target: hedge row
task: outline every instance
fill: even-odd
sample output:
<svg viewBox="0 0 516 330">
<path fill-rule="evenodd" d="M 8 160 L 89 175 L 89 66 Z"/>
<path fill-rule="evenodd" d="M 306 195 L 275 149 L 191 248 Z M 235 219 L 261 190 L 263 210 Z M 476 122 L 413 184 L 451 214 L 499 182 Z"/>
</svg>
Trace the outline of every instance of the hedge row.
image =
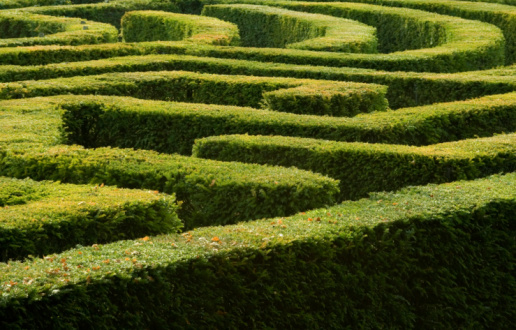
<svg viewBox="0 0 516 330">
<path fill-rule="evenodd" d="M 0 31 L 2 31 L 2 39 L 0 39 L 0 47 L 34 46 L 35 45 L 73 45 L 90 44 L 109 43 L 116 42 L 118 38 L 118 32 L 116 28 L 110 25 L 106 24 L 83 20 L 76 18 L 62 18 L 44 15 L 30 14 L 24 12 L 12 11 L 0 11 Z"/>
<path fill-rule="evenodd" d="M 353 3 L 312 3 L 269 1 L 253 1 L 256 3 L 296 10 L 353 19 L 376 27 L 378 31 L 378 47 L 380 52 L 397 52 L 393 54 L 375 55 L 366 54 L 341 56 L 340 63 L 330 61 L 326 54 L 319 54 L 320 60 L 319 65 L 334 66 L 349 66 L 389 70 L 451 72 L 484 69 L 504 64 L 504 40 L 502 32 L 493 25 L 415 10 Z M 265 55 L 270 56 L 270 61 L 300 64 L 312 64 L 308 61 L 309 53 L 301 63 L 292 53 L 272 57 L 272 52 L 265 50 L 252 50 L 253 58 L 246 56 L 246 59 L 258 59 Z M 242 58 L 244 50 L 238 52 L 238 58 Z M 286 56 L 292 56 L 287 61 Z M 251 53 L 250 49 L 246 55 Z M 233 57 L 237 56 L 236 52 Z"/>
<path fill-rule="evenodd" d="M 112 146 L 152 149 L 160 152 L 190 154 L 194 139 L 211 136 L 229 134 L 274 135 L 304 137 L 339 141 L 426 145 L 447 141 L 452 141 L 479 136 L 490 136 L 494 133 L 511 132 L 516 130 L 516 93 L 510 93 L 466 101 L 360 115 L 352 118 L 338 118 L 290 114 L 246 108 L 225 106 L 147 101 L 130 98 L 90 96 L 63 98 L 60 106 L 63 111 L 63 131 L 67 141 L 91 147 Z"/>
<path fill-rule="evenodd" d="M 177 205 L 174 197 L 156 192 L 110 188 L 112 187 L 70 185 L 47 182 L 35 182 L 29 179 L 23 180 L 0 177 L 0 261 L 5 262 L 10 259 L 19 259 L 29 255 L 38 256 L 59 252 L 74 247 L 78 244 L 87 245 L 94 243 L 102 243 L 125 239 L 134 239 L 143 236 L 177 231 L 183 226 L 177 215 Z"/>
<path fill-rule="evenodd" d="M 234 24 L 213 18 L 192 15 L 178 14 L 159 11 L 132 11 L 127 13 L 122 17 L 121 24 L 123 38 L 125 42 L 160 41 L 188 40 L 197 43 L 210 44 L 223 46 L 232 45 L 238 45 L 240 40 L 238 27 Z"/>
<path fill-rule="evenodd" d="M 155 71 L 170 70 L 184 70 L 209 73 L 251 75 L 258 76 L 277 76 L 360 82 L 383 84 L 388 86 L 387 95 L 390 107 L 397 108 L 440 102 L 460 100 L 498 93 L 508 92 L 516 90 L 516 82 L 513 77 L 516 71 L 516 66 L 505 67 L 500 69 L 451 74 L 398 72 L 394 73 L 361 69 L 312 66 L 304 66 L 275 63 L 267 63 L 230 59 L 222 59 L 184 55 L 149 55 L 145 56 L 129 56 L 93 61 L 52 64 L 41 66 L 0 66 L 0 82 L 10 82 L 20 80 L 36 80 L 72 76 L 90 75 L 115 72 Z"/>
<path fill-rule="evenodd" d="M 242 46 L 261 47 L 269 47 L 299 49 L 319 51 L 332 51 L 354 53 L 377 53 L 376 29 L 372 27 L 354 21 L 323 15 L 309 14 L 263 6 L 243 5 L 217 5 L 203 7 L 202 15 L 214 17 L 237 24 L 242 38 Z"/>
<path fill-rule="evenodd" d="M 463 3 L 456 1 L 392 0 L 344 0 L 341 2 L 358 2 L 398 7 L 406 7 L 439 13 L 445 15 L 458 16 L 467 19 L 478 20 L 495 25 L 502 30 L 506 41 L 506 52 L 505 50 L 506 63 L 512 63 L 516 62 L 516 7 L 512 6 L 502 5 L 502 3 L 516 5 L 516 1 L 512 0 L 496 0 L 488 1 L 484 0 L 484 2 L 498 2 L 501 4 L 472 3 L 474 2 Z"/>
<path fill-rule="evenodd" d="M 390 9 L 386 7 L 356 4 L 362 17 L 373 17 L 372 12 L 383 13 L 390 10 L 391 14 L 398 18 L 398 28 L 402 29 L 412 21 L 424 26 L 432 27 L 443 26 L 443 31 L 450 35 L 446 44 L 429 49 L 409 50 L 392 54 L 345 54 L 326 52 L 317 52 L 289 49 L 267 49 L 234 47 L 200 46 L 182 42 L 175 42 L 105 45 L 77 47 L 72 48 L 64 46 L 41 49 L 13 48 L 0 51 L 0 64 L 42 64 L 46 63 L 95 59 L 123 55 L 137 55 L 153 53 L 170 53 L 217 57 L 222 58 L 235 58 L 274 62 L 298 64 L 312 64 L 328 66 L 350 66 L 390 70 L 451 72 L 484 69 L 503 64 L 504 40 L 500 30 L 488 24 L 406 9 Z M 335 3 L 326 6 L 337 6 Z M 390 17 L 384 21 L 392 21 Z M 432 23 L 437 20 L 439 24 Z"/>
<path fill-rule="evenodd" d="M 155 99 L 258 107 L 263 106 L 275 111 L 338 116 L 353 116 L 361 112 L 383 111 L 389 107 L 385 95 L 387 90 L 386 86 L 358 83 L 338 82 L 284 78 L 214 75 L 180 71 L 163 71 L 161 72 L 112 73 L 94 76 L 87 76 L 34 81 L 26 81 L 11 83 L 0 83 L 0 99 L 7 99 L 64 94 L 87 94 L 132 96 L 145 99 Z"/>
<path fill-rule="evenodd" d="M 72 183 L 102 183 L 129 188 L 151 189 L 170 194 L 175 193 L 178 200 L 182 201 L 182 207 L 178 213 L 188 229 L 199 226 L 234 223 L 241 221 L 279 215 L 288 215 L 301 211 L 335 203 L 339 183 L 326 177 L 301 170 L 236 163 L 231 163 L 203 160 L 176 155 L 159 154 L 151 151 L 103 148 L 93 149 L 85 149 L 78 147 L 57 146 L 37 149 L 30 149 L 25 152 L 0 150 L 0 175 L 20 178 L 30 177 L 36 180 L 55 180 Z"/>
<path fill-rule="evenodd" d="M 121 19 L 126 12 L 140 10 L 154 10 L 172 12 L 195 14 L 199 14 L 202 7 L 201 1 L 181 0 L 119 0 L 99 1 L 93 0 L 77 1 L 73 0 L 74 5 L 63 4 L 63 3 L 53 6 L 47 6 L 43 2 L 42 6 L 27 7 L 22 9 L 24 12 L 44 14 L 53 16 L 80 17 L 112 25 L 117 28 L 121 28 Z"/>
<path fill-rule="evenodd" d="M 97 105 L 94 96 L 86 97 L 67 96 L 62 98 L 13 100 L 0 102 L 2 113 L 0 128 L 8 130 L 0 136 L 0 175 L 21 178 L 31 177 L 36 180 L 53 180 L 71 183 L 88 183 L 112 185 L 128 188 L 143 188 L 176 195 L 178 200 L 183 202 L 179 214 L 187 228 L 203 225 L 223 224 L 271 216 L 292 214 L 299 211 L 334 204 L 338 193 L 338 181 L 323 176 L 295 169 L 202 160 L 184 156 L 160 154 L 150 151 L 106 148 L 92 149 L 58 144 L 61 139 L 58 127 L 60 114 L 56 109 L 55 103 L 76 100 L 78 106 Z M 125 103 L 122 98 L 106 98 L 106 101 Z"/>
<path fill-rule="evenodd" d="M 398 145 L 335 142 L 323 140 L 274 136 L 229 135 L 212 137 L 196 140 L 193 149 L 193 155 L 197 157 L 221 160 L 284 166 L 289 167 L 293 166 L 327 175 L 340 181 L 340 199 L 354 199 L 366 196 L 371 191 L 392 191 L 410 185 L 420 185 L 428 183 L 438 183 L 478 178 L 496 173 L 516 171 L 516 133 L 480 139 L 465 140 L 422 147 L 414 147 Z"/>
<path fill-rule="evenodd" d="M 0 9 L 20 8 L 24 7 L 37 6 L 49 6 L 69 4 L 92 3 L 102 2 L 105 0 L 3 0 L 0 4 Z"/>
<path fill-rule="evenodd" d="M 315 210 L 287 218 L 266 219 L 231 226 L 202 228 L 179 235 L 164 235 L 138 241 L 122 241 L 110 244 L 76 248 L 60 254 L 26 261 L 1 264 L 0 323 L 6 328 L 48 327 L 157 328 L 355 328 L 510 328 L 516 315 L 515 243 L 516 175 L 510 174 L 481 180 L 410 188 L 394 194 L 380 194 L 355 202 L 347 202 L 331 208 Z"/>
</svg>

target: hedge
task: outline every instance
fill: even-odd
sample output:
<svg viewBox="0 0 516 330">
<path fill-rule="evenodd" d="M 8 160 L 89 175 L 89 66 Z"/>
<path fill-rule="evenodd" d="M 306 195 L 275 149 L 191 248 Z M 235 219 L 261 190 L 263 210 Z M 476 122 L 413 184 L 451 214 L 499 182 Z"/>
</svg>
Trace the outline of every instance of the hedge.
<svg viewBox="0 0 516 330">
<path fill-rule="evenodd" d="M 308 14 L 264 6 L 244 5 L 213 5 L 203 7 L 202 15 L 214 17 L 237 24 L 241 34 L 243 46 L 260 47 L 269 47 L 299 49 L 319 51 L 331 51 L 353 53 L 377 53 L 376 29 L 372 27 L 350 20 L 323 15 Z"/>
<path fill-rule="evenodd" d="M 397 193 L 379 194 L 356 202 L 347 202 L 331 208 L 315 210 L 287 218 L 266 219 L 231 226 L 202 228 L 179 235 L 165 235 L 137 241 L 126 241 L 73 249 L 57 255 L 0 265 L 1 298 L 0 303 L 0 321 L 5 328 L 45 327 L 160 328 L 343 328 L 433 328 L 510 328 L 516 315 L 515 245 L 516 175 L 510 174 L 481 180 L 410 188 Z"/>
<path fill-rule="evenodd" d="M 505 67 L 498 69 L 451 74 L 399 72 L 395 73 L 363 69 L 314 66 L 305 66 L 276 63 L 267 63 L 230 59 L 222 59 L 184 55 L 148 55 L 144 56 L 127 56 L 93 61 L 50 64 L 42 66 L 0 66 L 0 82 L 11 82 L 19 80 L 35 80 L 73 76 L 92 75 L 113 72 L 157 71 L 170 70 L 186 70 L 207 73 L 252 75 L 257 76 L 277 76 L 360 82 L 383 84 L 389 86 L 386 94 L 391 108 L 407 107 L 439 102 L 455 101 L 492 94 L 497 94 L 516 90 L 516 82 L 513 77 L 515 73 L 516 66 Z"/>
<path fill-rule="evenodd" d="M 462 140 L 423 147 L 377 144 L 336 142 L 316 139 L 269 136 L 231 135 L 210 137 L 196 140 L 193 149 L 193 156 L 224 161 L 234 161 L 300 168 L 327 175 L 340 181 L 340 199 L 355 199 L 363 197 L 374 191 L 392 191 L 410 185 L 420 185 L 428 183 L 438 183 L 478 178 L 496 173 L 516 171 L 516 133 L 480 139 Z"/>
<path fill-rule="evenodd" d="M 85 149 L 78 147 L 57 146 L 28 150 L 24 153 L 18 151 L 0 150 L 0 175 L 20 178 L 30 177 L 36 180 L 57 180 L 70 183 L 103 183 L 128 188 L 151 189 L 170 194 L 175 193 L 182 206 L 178 213 L 188 230 L 198 226 L 234 223 L 241 221 L 280 215 L 288 215 L 301 211 L 335 203 L 338 190 L 338 181 L 320 175 L 292 168 L 268 167 L 257 165 L 211 161 L 176 155 L 159 154 L 151 151 L 107 148 Z"/>
<path fill-rule="evenodd" d="M 299 115 L 247 108 L 197 104 L 173 103 L 155 101 L 148 101 L 130 98 L 89 96 L 77 97 L 49 98 L 49 100 L 62 100 L 60 106 L 64 114 L 63 132 L 66 141 L 83 145 L 91 148 L 104 146 L 129 147 L 143 149 L 152 149 L 160 152 L 190 154 L 195 139 L 210 136 L 228 134 L 274 135 L 316 138 L 338 141 L 425 145 L 480 136 L 490 136 L 494 133 L 510 132 L 516 129 L 515 111 L 516 101 L 516 93 L 511 93 L 467 101 L 441 104 L 361 115 L 351 118 Z"/>
<path fill-rule="evenodd" d="M 29 255 L 38 256 L 59 252 L 75 247 L 77 244 L 88 245 L 95 243 L 104 243 L 124 239 L 133 239 L 147 235 L 176 232 L 183 226 L 177 215 L 177 205 L 173 196 L 153 192 L 122 189 L 100 186 L 87 186 L 60 184 L 53 182 L 36 182 L 28 179 L 22 180 L 0 177 L 0 259 L 3 263 L 10 259 L 19 259 Z"/>
<path fill-rule="evenodd" d="M 156 41 L 163 41 L 186 40 L 198 43 L 218 45 L 222 46 L 233 45 L 238 45 L 240 40 L 238 29 L 236 25 L 218 19 L 192 15 L 179 14 L 156 11 L 132 11 L 126 13 L 122 18 L 121 22 L 123 39 L 126 42 Z"/>
<path fill-rule="evenodd" d="M 439 13 L 445 15 L 458 16 L 467 19 L 477 20 L 492 24 L 500 28 L 503 32 L 506 42 L 506 49 L 505 51 L 506 63 L 516 63 L 516 9 L 514 6 L 502 5 L 501 3 L 516 5 L 516 1 L 512 0 L 485 1 L 482 3 L 474 3 L 470 1 L 466 4 L 459 1 L 443 1 L 399 0 L 353 0 L 349 2 L 359 2 L 398 7 L 406 7 Z M 487 4 L 484 2 L 498 2 L 501 4 Z"/>
<path fill-rule="evenodd" d="M 272 1 L 248 1 L 254 3 L 358 20 L 363 23 L 375 26 L 378 31 L 378 51 L 392 54 L 375 55 L 367 54 L 341 56 L 339 62 L 331 60 L 328 54 L 319 54 L 319 65 L 332 66 L 349 66 L 379 69 L 391 71 L 400 70 L 411 71 L 452 72 L 485 69 L 504 64 L 504 40 L 502 32 L 493 25 L 415 10 L 353 3 L 319 3 Z M 250 57 L 251 51 L 240 50 L 236 54 L 236 48 L 233 57 L 264 60 L 261 56 L 266 56 L 270 61 L 297 64 L 313 64 L 308 61 L 311 54 L 307 53 L 303 61 L 295 52 L 279 56 L 279 51 L 252 50 L 253 57 Z M 213 51 L 210 56 L 215 56 Z M 290 57 L 287 61 L 286 56 Z"/>
<path fill-rule="evenodd" d="M 99 1 L 74 1 L 75 5 L 66 5 L 42 6 L 26 7 L 18 10 L 29 13 L 36 13 L 54 16 L 79 17 L 112 25 L 119 29 L 121 26 L 121 19 L 126 12 L 140 10 L 154 10 L 172 12 L 179 12 L 195 14 L 199 14 L 202 7 L 200 1 L 180 0 L 121 0 Z"/>
<path fill-rule="evenodd" d="M 35 45 L 73 45 L 90 44 L 109 43 L 116 42 L 118 38 L 118 32 L 115 27 L 105 24 L 90 21 L 82 20 L 78 18 L 61 18 L 43 15 L 31 14 L 15 11 L 0 11 L 0 29 L 3 33 L 3 39 L 0 39 L 0 47 L 34 46 Z"/>
<path fill-rule="evenodd" d="M 312 64 L 328 66 L 350 66 L 379 69 L 391 71 L 401 70 L 443 72 L 452 72 L 485 69 L 504 64 L 504 40 L 501 32 L 497 27 L 482 23 L 406 9 L 402 10 L 412 14 L 396 14 L 401 9 L 389 9 L 385 7 L 357 4 L 363 7 L 363 16 L 370 17 L 374 8 L 381 13 L 390 10 L 399 20 L 398 28 L 404 28 L 406 22 L 421 22 L 422 26 L 436 28 L 440 24 L 444 25 L 443 31 L 450 35 L 448 43 L 428 49 L 410 50 L 393 54 L 344 54 L 328 52 L 318 52 L 289 49 L 265 49 L 238 47 L 221 47 L 206 45 L 200 46 L 182 42 L 153 42 L 139 44 L 95 45 L 71 48 L 66 46 L 41 49 L 13 48 L 0 51 L 0 64 L 42 64 L 46 63 L 95 59 L 123 55 L 137 55 L 153 53 L 170 53 L 217 57 L 222 58 L 234 58 L 296 64 Z M 440 21 L 438 25 L 431 22 Z"/>
<path fill-rule="evenodd" d="M 257 107 L 264 106 L 276 111 L 337 116 L 353 116 L 359 113 L 386 110 L 389 105 L 385 97 L 387 87 L 369 84 L 282 78 L 214 75 L 180 71 L 163 71 L 161 72 L 112 73 L 102 75 L 77 77 L 35 81 L 26 81 L 11 83 L 0 83 L 0 99 L 6 99 L 64 94 L 88 94 L 132 96 L 145 99 L 157 99 Z"/>
<path fill-rule="evenodd" d="M 338 181 L 320 175 L 296 169 L 201 160 L 177 155 L 159 154 L 151 151 L 107 148 L 88 149 L 78 146 L 61 145 L 63 141 L 59 127 L 61 113 L 56 110 L 56 102 L 77 100 L 79 104 L 96 106 L 94 96 L 86 97 L 67 96 L 62 98 L 13 100 L 0 102 L 2 113 L 0 128 L 8 130 L 0 136 L 0 175 L 21 178 L 29 177 L 36 180 L 50 180 L 83 184 L 87 183 L 113 185 L 126 188 L 137 188 L 148 189 L 176 195 L 183 205 L 178 214 L 188 228 L 203 225 L 221 224 L 279 215 L 287 215 L 303 210 L 334 204 L 338 189 Z M 121 98 L 110 99 L 116 102 L 123 102 Z"/>
</svg>

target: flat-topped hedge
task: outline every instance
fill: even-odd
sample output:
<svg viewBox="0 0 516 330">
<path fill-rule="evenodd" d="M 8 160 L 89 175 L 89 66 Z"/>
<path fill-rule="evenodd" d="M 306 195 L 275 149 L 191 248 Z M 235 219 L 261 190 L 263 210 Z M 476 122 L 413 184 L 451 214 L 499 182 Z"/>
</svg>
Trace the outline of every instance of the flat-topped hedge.
<svg viewBox="0 0 516 330">
<path fill-rule="evenodd" d="M 242 38 L 242 46 L 259 47 L 268 47 L 300 49 L 319 51 L 333 51 L 353 53 L 377 53 L 376 29 L 367 25 L 355 21 L 324 15 L 310 14 L 264 6 L 248 5 L 211 5 L 203 7 L 202 15 L 216 17 L 237 24 Z"/>
<path fill-rule="evenodd" d="M 0 51 L 0 64 L 41 64 L 50 62 L 100 58 L 132 54 L 136 55 L 154 53 L 170 53 L 217 57 L 222 58 L 234 58 L 296 64 L 313 64 L 329 66 L 350 66 L 379 69 L 391 71 L 401 70 L 443 72 L 452 72 L 485 69 L 504 64 L 504 38 L 500 30 L 492 25 L 408 9 L 390 9 L 386 7 L 361 4 L 320 4 L 329 8 L 333 6 L 352 6 L 360 15 L 350 18 L 374 17 L 373 12 L 382 15 L 389 13 L 394 15 L 392 19 L 403 30 L 407 22 L 412 22 L 424 29 L 431 27 L 442 26 L 448 35 L 447 42 L 437 47 L 404 51 L 393 54 L 346 54 L 330 52 L 318 52 L 290 49 L 267 49 L 236 47 L 221 47 L 180 42 L 142 43 L 135 45 L 119 44 L 111 46 L 89 46 L 81 48 L 51 48 L 34 50 L 25 48 L 7 49 Z M 405 31 L 420 31 L 414 28 Z M 435 36 L 428 39 L 436 42 Z M 384 21 L 391 21 L 391 16 Z M 403 38 L 407 40 L 416 38 Z"/>
<path fill-rule="evenodd" d="M 353 116 L 359 113 L 387 110 L 388 104 L 385 95 L 387 90 L 385 86 L 370 84 L 302 79 L 203 74 L 181 71 L 163 71 L 159 72 L 111 73 L 94 76 L 83 76 L 34 81 L 25 81 L 10 83 L 0 83 L 0 99 L 6 99 L 65 94 L 89 94 L 131 96 L 146 99 L 154 99 L 258 107 L 263 106 L 275 111 L 338 116 Z"/>
<path fill-rule="evenodd" d="M 201 16 L 162 12 L 163 11 L 132 11 L 127 13 L 122 17 L 121 24 L 121 28 L 124 42 L 159 41 L 164 41 L 185 40 L 200 43 L 224 46 L 231 45 L 238 45 L 240 42 L 238 27 L 234 24 L 214 18 Z"/>
<path fill-rule="evenodd" d="M 338 181 L 317 174 L 300 170 L 266 166 L 210 161 L 175 155 L 160 154 L 151 151 L 108 148 L 88 149 L 78 146 L 62 145 L 63 140 L 59 127 L 62 113 L 57 111 L 57 103 L 78 101 L 77 106 L 89 104 L 96 108 L 95 97 L 65 96 L 55 98 L 0 101 L 0 128 L 7 130 L 0 137 L 0 175 L 21 178 L 30 177 L 37 180 L 53 180 L 71 183 L 88 183 L 112 185 L 128 188 L 143 188 L 177 195 L 177 199 L 183 202 L 179 214 L 187 228 L 203 225 L 223 224 L 296 212 L 335 203 L 338 190 Z M 117 102 L 124 102 L 121 98 L 105 98 Z"/>
<path fill-rule="evenodd" d="M 252 327 L 261 328 L 319 327 L 330 328 L 350 327 L 449 328 L 457 327 L 510 328 L 514 319 L 516 302 L 514 217 L 516 206 L 516 175 L 510 174 L 481 180 L 410 188 L 397 193 L 375 195 L 370 198 L 312 211 L 287 218 L 266 219 L 229 226 L 200 228 L 180 235 L 167 235 L 73 249 L 57 255 L 0 265 L 0 319 L 4 328 L 25 328 L 36 324 L 40 326 L 124 328 L 208 328 L 223 325 L 230 328 Z"/>
<path fill-rule="evenodd" d="M 80 17 L 112 25 L 119 29 L 121 26 L 121 19 L 126 12 L 144 10 L 152 10 L 184 13 L 199 14 L 202 7 L 201 3 L 197 1 L 167 0 L 163 1 L 159 0 L 111 0 L 107 1 L 91 0 L 72 0 L 72 4 L 55 3 L 54 5 L 47 3 L 43 0 L 41 4 L 18 9 L 24 12 L 42 14 L 54 16 L 75 17 Z"/>
<path fill-rule="evenodd" d="M 386 94 L 391 108 L 396 108 L 420 105 L 439 102 L 462 100 L 492 94 L 497 94 L 516 90 L 516 82 L 513 77 L 516 73 L 516 65 L 497 69 L 450 74 L 376 71 L 365 69 L 294 65 L 290 64 L 270 63 L 231 59 L 222 59 L 184 55 L 146 55 L 119 57 L 93 61 L 50 64 L 42 66 L 20 66 L 8 65 L 0 66 L 0 82 L 10 82 L 22 80 L 36 80 L 62 77 L 90 75 L 114 72 L 158 71 L 169 70 L 184 70 L 207 73 L 306 78 L 343 81 L 351 81 L 382 84 L 389 87 Z"/>
<path fill-rule="evenodd" d="M 63 131 L 67 141 L 91 147 L 111 146 L 149 149 L 171 153 L 176 152 L 188 155 L 195 139 L 209 136 L 230 134 L 275 135 L 315 138 L 338 141 L 425 145 L 480 136 L 490 136 L 494 133 L 511 132 L 516 130 L 516 122 L 515 118 L 516 94 L 510 93 L 466 101 L 447 103 L 368 114 L 362 114 L 351 118 L 341 117 L 298 115 L 250 108 L 140 100 L 132 98 L 90 96 L 78 97 L 55 97 L 47 100 L 61 99 L 60 107 L 64 112 L 64 120 Z"/>
<path fill-rule="evenodd" d="M 326 54 L 319 54 L 319 65 L 334 66 L 349 66 L 379 69 L 391 71 L 397 70 L 414 71 L 452 72 L 481 69 L 485 69 L 503 64 L 505 51 L 504 46 L 505 41 L 500 30 L 494 26 L 476 21 L 465 20 L 416 10 L 354 3 L 319 3 L 275 1 L 248 1 L 253 3 L 358 20 L 363 23 L 375 26 L 378 31 L 378 47 L 380 52 L 395 53 L 382 55 L 362 54 L 351 54 L 340 59 L 340 63 L 332 62 Z M 304 64 L 311 64 L 311 62 L 302 62 L 291 52 L 291 59 L 286 59 L 287 54 L 275 57 L 271 51 L 252 49 L 253 57 L 247 55 L 245 59 L 256 59 L 267 56 L 271 61 L 287 63 Z M 246 53 L 240 49 L 238 53 L 239 59 Z M 306 54 L 307 61 L 310 54 Z M 247 54 L 251 55 L 251 49 Z"/>
<path fill-rule="evenodd" d="M 182 204 L 178 214 L 188 230 L 198 226 L 235 223 L 242 221 L 280 215 L 290 215 L 301 211 L 334 204 L 338 193 L 338 182 L 324 176 L 301 170 L 250 164 L 220 162 L 175 155 L 159 154 L 153 151 L 108 148 L 86 149 L 79 147 L 59 145 L 54 147 L 28 149 L 24 152 L 19 151 L 0 150 L 0 175 L 21 178 L 30 177 L 36 180 L 55 180 L 71 183 L 93 183 L 111 185 L 128 188 L 150 189 L 170 194 L 174 193 Z"/>
<path fill-rule="evenodd" d="M 28 179 L 22 180 L 0 177 L 0 259 L 3 263 L 10 259 L 19 259 L 29 255 L 38 256 L 64 251 L 79 244 L 88 245 L 95 243 L 104 243 L 124 239 L 133 239 L 149 235 L 178 231 L 183 225 L 177 215 L 177 206 L 174 196 L 161 194 L 156 191 L 141 191 L 99 186 L 87 186 L 60 184 L 53 182 L 35 182 Z"/>
<path fill-rule="evenodd" d="M 291 167 L 292 166 L 324 174 L 340 180 L 340 199 L 354 199 L 366 196 L 372 191 L 392 191 L 408 185 L 419 185 L 429 183 L 438 183 L 482 177 L 496 173 L 516 171 L 516 133 L 480 139 L 471 139 L 419 147 L 396 145 L 336 142 L 316 139 L 270 136 L 231 135 L 210 137 L 196 140 L 193 149 L 193 155 L 198 157 L 226 161 L 234 161 Z"/>
<path fill-rule="evenodd" d="M 116 28 L 110 25 L 76 18 L 65 18 L 34 14 L 16 11 L 0 11 L 0 29 L 3 33 L 0 43 L 0 47 L 34 46 L 35 45 L 70 45 L 93 44 L 109 43 L 116 42 L 118 38 L 118 32 Z"/>
<path fill-rule="evenodd" d="M 516 11 L 516 0 L 490 0 L 461 2 L 461 0 L 450 1 L 446 0 L 344 0 L 341 2 L 358 2 L 397 7 L 405 7 L 439 13 L 445 15 L 457 16 L 468 19 L 483 21 L 497 26 L 503 31 L 506 42 L 506 52 L 505 50 L 506 63 L 514 63 L 516 60 Z M 491 2 L 490 4 L 485 2 Z"/>
</svg>

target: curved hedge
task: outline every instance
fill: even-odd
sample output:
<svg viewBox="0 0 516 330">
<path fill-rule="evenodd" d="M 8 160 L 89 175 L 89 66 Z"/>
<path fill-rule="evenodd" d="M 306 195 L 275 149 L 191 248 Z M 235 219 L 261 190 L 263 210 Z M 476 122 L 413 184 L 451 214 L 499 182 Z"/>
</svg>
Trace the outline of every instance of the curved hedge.
<svg viewBox="0 0 516 330">
<path fill-rule="evenodd" d="M 0 39 L 0 47 L 11 47 L 41 45 L 73 45 L 90 44 L 109 43 L 116 42 L 118 38 L 118 31 L 112 26 L 106 24 L 83 20 L 76 18 L 61 18 L 44 15 L 31 14 L 15 11 L 0 12 L 0 28 L 3 32 L 2 39 Z"/>
<path fill-rule="evenodd" d="M 193 149 L 193 155 L 197 157 L 227 161 L 234 161 L 283 166 L 288 167 L 292 166 L 324 174 L 340 181 L 340 199 L 355 199 L 366 196 L 373 191 L 392 191 L 410 185 L 420 185 L 430 183 L 438 183 L 477 178 L 497 173 L 507 173 L 516 171 L 516 133 L 480 139 L 472 139 L 438 144 L 422 147 L 414 147 L 402 145 L 385 145 L 361 143 L 345 143 L 314 139 L 271 136 L 258 136 L 240 135 L 218 136 L 196 140 Z"/>
<path fill-rule="evenodd" d="M 237 26 L 233 24 L 213 18 L 156 11 L 132 11 L 125 14 L 121 20 L 121 29 L 124 41 L 129 42 L 154 41 L 159 40 L 163 41 L 184 40 L 188 40 L 193 42 L 217 45 L 238 45 L 240 40 L 239 33 Z"/>
<path fill-rule="evenodd" d="M 183 226 L 177 215 L 178 206 L 173 195 L 160 194 L 156 191 L 140 191 L 101 186 L 88 186 L 60 184 L 53 182 L 35 182 L 28 179 L 22 180 L 0 177 L 0 243 L 0 261 L 5 262 L 11 259 L 19 259 L 29 256 L 41 256 L 66 250 L 74 247 L 79 244 L 85 245 L 110 242 L 123 239 L 135 239 L 143 236 L 171 232 L 178 232 Z"/>
<path fill-rule="evenodd" d="M 491 68 L 511 59 L 512 6 L 449 1 L 383 1 L 385 5 L 267 1 L 277 14 L 289 7 L 349 17 L 377 27 L 378 49 L 383 55 L 209 45 L 182 41 L 123 42 L 70 46 L 0 47 L 0 57 L 0 169 L 0 199 L 0 251 L 0 301 L 0 327 L 5 328 L 399 328 L 511 328 L 516 315 L 515 240 L 516 189 L 514 139 L 516 128 L 516 66 Z M 17 9 L 21 16 L 42 15 L 86 19 L 119 28 L 123 15 L 130 11 L 157 11 L 199 14 L 205 4 L 245 1 L 161 0 L 5 0 L 0 6 L 33 6 Z M 301 169 L 185 157 L 199 137 L 212 156 L 293 165 L 331 174 L 335 179 Z M 342 197 L 357 198 L 373 190 L 394 189 L 405 185 L 481 177 L 497 172 L 508 173 L 479 180 L 405 188 L 395 193 L 372 193 L 369 198 L 336 204 Z M 401 7 L 395 5 L 435 7 L 435 11 L 487 21 L 500 27 Z M 149 234 L 178 229 L 176 213 L 187 231 L 156 236 Z M 133 215 L 140 221 L 135 229 L 117 221 Z M 152 203 L 163 198 L 171 202 L 169 213 Z M 156 224 L 166 215 L 175 219 L 169 227 Z M 263 137 L 218 137 L 227 134 L 259 134 Z M 171 98 L 212 104 L 165 102 Z M 365 111 L 353 117 L 332 117 L 327 114 L 354 114 Z M 101 244 L 120 237 L 132 239 Z M 24 178 L 67 183 L 35 182 Z M 128 191 L 114 186 L 147 190 Z M 315 17 L 298 11 L 297 17 Z M 54 220 L 37 220 L 50 215 Z M 7 260 L 26 257 L 26 261 Z"/>
<path fill-rule="evenodd" d="M 376 29 L 372 27 L 354 21 L 323 15 L 308 14 L 264 6 L 244 5 L 210 5 L 203 8 L 202 15 L 215 17 L 238 24 L 242 39 L 243 46 L 285 48 L 321 51 L 328 51 L 354 53 L 377 53 Z"/>
<path fill-rule="evenodd" d="M 516 303 L 516 283 L 514 279 L 515 241 L 516 176 L 510 174 L 481 180 L 405 189 L 395 194 L 380 194 L 355 202 L 346 202 L 334 207 L 316 210 L 286 218 L 267 219 L 230 226 L 201 228 L 179 235 L 164 235 L 136 241 L 121 241 L 111 244 L 76 248 L 63 253 L 26 261 L 0 264 L 0 322 L 4 328 L 25 328 L 37 324 L 42 327 L 166 328 L 257 327 L 290 328 L 391 327 L 396 328 L 511 327 Z"/>
</svg>

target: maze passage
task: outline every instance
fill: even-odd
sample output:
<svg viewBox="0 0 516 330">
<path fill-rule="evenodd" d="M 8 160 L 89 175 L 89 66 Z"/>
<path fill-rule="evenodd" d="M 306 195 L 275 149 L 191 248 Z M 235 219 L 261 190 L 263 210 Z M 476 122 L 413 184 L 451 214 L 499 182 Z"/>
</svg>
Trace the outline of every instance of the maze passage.
<svg viewBox="0 0 516 330">
<path fill-rule="evenodd" d="M 0 2 L 0 324 L 2 328 L 397 328 L 510 328 L 516 316 L 516 283 L 514 276 L 516 241 L 516 54 L 516 3 L 471 2 L 454 0 L 370 0 L 317 2 L 242 0 L 109 0 L 7 0 Z"/>
</svg>

